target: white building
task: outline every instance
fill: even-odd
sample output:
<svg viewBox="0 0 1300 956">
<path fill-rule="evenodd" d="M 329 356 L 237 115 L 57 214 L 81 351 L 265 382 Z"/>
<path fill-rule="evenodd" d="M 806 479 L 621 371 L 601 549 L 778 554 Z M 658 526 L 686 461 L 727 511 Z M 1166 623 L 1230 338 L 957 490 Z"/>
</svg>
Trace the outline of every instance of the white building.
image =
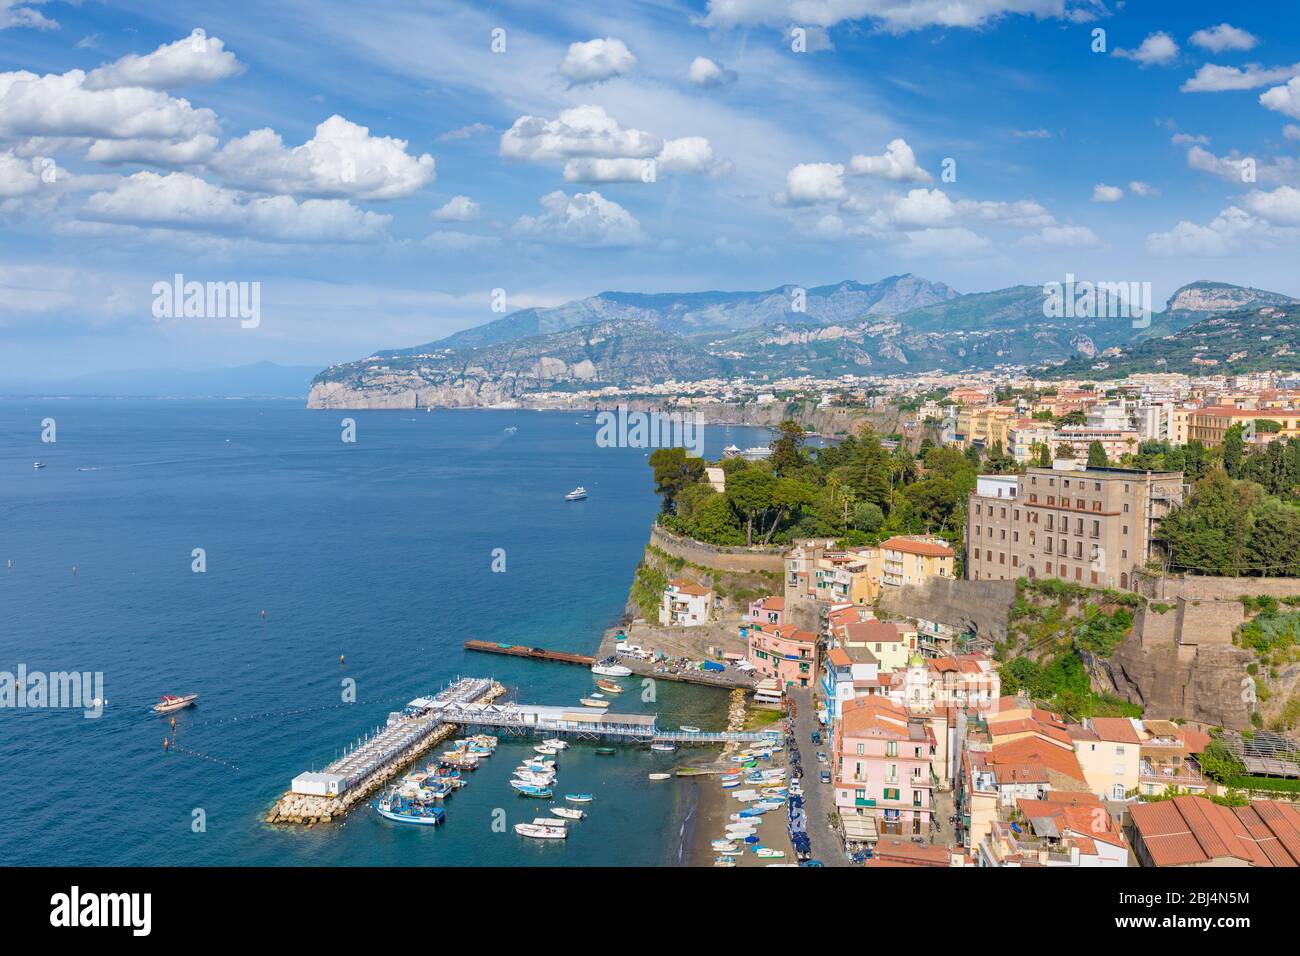
<svg viewBox="0 0 1300 956">
<path fill-rule="evenodd" d="M 662 626 L 699 626 L 708 622 L 713 598 L 713 593 L 711 589 L 684 579 L 677 579 L 670 582 L 663 592 L 659 621 Z"/>
</svg>

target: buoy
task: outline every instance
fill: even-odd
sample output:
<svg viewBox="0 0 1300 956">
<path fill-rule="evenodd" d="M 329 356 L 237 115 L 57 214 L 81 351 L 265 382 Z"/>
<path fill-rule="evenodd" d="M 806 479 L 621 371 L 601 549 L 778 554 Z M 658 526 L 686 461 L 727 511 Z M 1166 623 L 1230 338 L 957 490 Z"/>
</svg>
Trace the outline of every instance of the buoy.
<svg viewBox="0 0 1300 956">
<path fill-rule="evenodd" d="M 344 655 L 340 654 L 339 661 L 342 666 L 345 662 L 345 660 Z"/>
<path fill-rule="evenodd" d="M 266 619 L 267 615 L 267 611 L 263 608 L 260 613 L 262 618 Z"/>
<path fill-rule="evenodd" d="M 76 564 L 72 564 L 72 573 L 73 573 L 75 577 L 77 573 L 77 568 Z"/>
<path fill-rule="evenodd" d="M 173 729 L 174 729 L 176 725 L 176 721 L 175 717 L 171 717 L 173 718 L 170 718 L 170 724 Z"/>
<path fill-rule="evenodd" d="M 164 738 L 164 749 L 165 751 L 169 749 L 169 742 L 168 738 Z"/>
</svg>

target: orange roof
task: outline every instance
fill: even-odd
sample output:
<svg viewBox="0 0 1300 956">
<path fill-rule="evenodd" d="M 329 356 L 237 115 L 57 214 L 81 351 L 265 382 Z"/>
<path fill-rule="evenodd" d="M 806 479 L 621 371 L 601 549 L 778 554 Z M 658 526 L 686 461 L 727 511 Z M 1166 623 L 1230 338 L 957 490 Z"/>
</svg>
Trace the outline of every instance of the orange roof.
<svg viewBox="0 0 1300 956">
<path fill-rule="evenodd" d="M 1110 717 L 1095 717 L 1090 720 L 1092 728 L 1100 740 L 1109 742 L 1138 744 L 1142 741 L 1131 723 L 1127 718 Z"/>
<path fill-rule="evenodd" d="M 1155 866 L 1202 864 L 1218 858 L 1235 858 L 1251 865 L 1295 867 L 1300 864 L 1300 812 L 1290 805 L 1271 801 L 1259 801 L 1246 807 L 1232 808 L 1222 807 L 1203 797 L 1181 796 L 1172 800 L 1134 805 L 1130 812 L 1135 827 Z"/>
<path fill-rule="evenodd" d="M 842 632 L 845 640 L 857 643 L 897 643 L 903 639 L 894 624 L 877 620 L 869 621 L 856 621 L 843 625 Z"/>
<path fill-rule="evenodd" d="M 684 579 L 676 579 L 669 582 L 671 587 L 675 588 L 678 592 L 694 596 L 704 596 L 711 593 L 711 589 L 702 586 L 692 581 Z"/>
<path fill-rule="evenodd" d="M 769 596 L 761 599 L 760 607 L 767 610 L 780 611 L 784 611 L 784 601 L 783 597 Z"/>
<path fill-rule="evenodd" d="M 839 741 L 851 736 L 860 736 L 873 732 L 879 735 L 892 736 L 898 739 L 908 739 L 906 714 L 900 706 L 883 696 L 867 696 L 848 701 L 843 705 Z"/>
<path fill-rule="evenodd" d="M 841 667 L 850 667 L 852 662 L 845 650 L 841 648 L 837 647 L 830 649 L 827 653 L 827 660 L 832 666 Z"/>
<path fill-rule="evenodd" d="M 939 544 L 932 542 L 915 540 L 904 537 L 895 536 L 888 539 L 879 546 L 883 549 L 895 550 L 930 557 L 955 557 L 953 550 L 945 544 Z"/>
<path fill-rule="evenodd" d="M 988 721 L 989 734 L 996 744 L 998 738 L 1019 734 L 1033 734 L 1061 744 L 1073 750 L 1073 737 L 1064 727 L 1039 720 L 1023 718 L 1000 720 L 990 717 Z"/>
<path fill-rule="evenodd" d="M 1085 777 L 1072 748 L 1068 750 L 1032 737 L 1028 737 L 1000 744 L 994 742 L 989 763 L 996 765 L 1034 765 L 1063 774 L 1079 781 L 1085 781 Z"/>
<path fill-rule="evenodd" d="M 1067 796 L 1080 798 L 1072 801 L 1058 800 L 1046 801 L 1022 799 L 1017 801 L 1017 805 L 1026 818 L 1030 820 L 1046 818 L 1051 819 L 1059 832 L 1063 834 L 1067 831 L 1084 838 L 1090 838 L 1124 848 L 1126 843 L 1121 832 L 1096 796 L 1092 794 L 1068 794 Z M 1094 846 L 1090 852 L 1096 852 Z"/>
</svg>

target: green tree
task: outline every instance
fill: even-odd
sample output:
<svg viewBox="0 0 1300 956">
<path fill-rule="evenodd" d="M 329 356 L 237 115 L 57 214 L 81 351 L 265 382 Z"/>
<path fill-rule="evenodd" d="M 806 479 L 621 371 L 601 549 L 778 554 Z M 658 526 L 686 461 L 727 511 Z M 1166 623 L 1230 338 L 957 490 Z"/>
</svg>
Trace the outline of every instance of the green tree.
<svg viewBox="0 0 1300 956">
<path fill-rule="evenodd" d="M 1233 777 L 1245 774 L 1245 765 L 1219 740 L 1212 740 L 1196 760 L 1205 774 L 1218 783 L 1224 783 Z"/>
<path fill-rule="evenodd" d="M 1230 478 L 1241 478 L 1242 464 L 1244 451 L 1243 430 L 1242 426 L 1238 424 L 1231 427 L 1226 431 L 1223 443 L 1223 454 L 1224 468 Z"/>
<path fill-rule="evenodd" d="M 752 468 L 739 472 L 728 479 L 726 487 L 726 496 L 730 504 L 746 522 L 746 545 L 753 545 L 753 532 L 755 517 L 759 518 L 772 508 L 776 481 L 772 474 L 764 469 Z"/>
<path fill-rule="evenodd" d="M 1095 440 L 1090 443 L 1088 448 L 1087 463 L 1087 468 L 1105 468 L 1111 465 L 1103 445 L 1100 440 Z"/>
<path fill-rule="evenodd" d="M 801 467 L 805 461 L 800 451 L 806 439 L 805 429 L 795 421 L 786 419 L 778 427 L 778 436 L 770 445 L 772 452 L 769 460 L 775 474 L 784 475 Z"/>
<path fill-rule="evenodd" d="M 680 447 L 660 448 L 650 455 L 648 462 L 653 471 L 657 491 L 662 497 L 662 513 L 675 513 L 675 497 L 686 487 L 699 481 L 704 473 L 704 462 L 702 458 L 688 456 L 685 449 Z"/>
</svg>

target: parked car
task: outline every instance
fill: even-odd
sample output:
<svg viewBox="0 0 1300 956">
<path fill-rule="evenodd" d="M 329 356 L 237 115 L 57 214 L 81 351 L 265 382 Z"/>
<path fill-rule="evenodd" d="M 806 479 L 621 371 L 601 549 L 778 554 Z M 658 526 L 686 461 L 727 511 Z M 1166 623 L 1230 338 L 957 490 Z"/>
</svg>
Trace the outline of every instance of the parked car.
<svg viewBox="0 0 1300 956">
<path fill-rule="evenodd" d="M 816 757 L 819 763 L 825 764 L 829 762 L 828 755 L 824 752 L 818 750 Z"/>
<path fill-rule="evenodd" d="M 815 745 L 820 745 L 822 742 L 822 736 L 820 731 L 813 731 L 811 734 L 811 742 Z"/>
<path fill-rule="evenodd" d="M 831 781 L 831 773 L 827 770 L 822 770 L 820 774 L 820 779 L 823 784 L 829 784 Z"/>
</svg>

